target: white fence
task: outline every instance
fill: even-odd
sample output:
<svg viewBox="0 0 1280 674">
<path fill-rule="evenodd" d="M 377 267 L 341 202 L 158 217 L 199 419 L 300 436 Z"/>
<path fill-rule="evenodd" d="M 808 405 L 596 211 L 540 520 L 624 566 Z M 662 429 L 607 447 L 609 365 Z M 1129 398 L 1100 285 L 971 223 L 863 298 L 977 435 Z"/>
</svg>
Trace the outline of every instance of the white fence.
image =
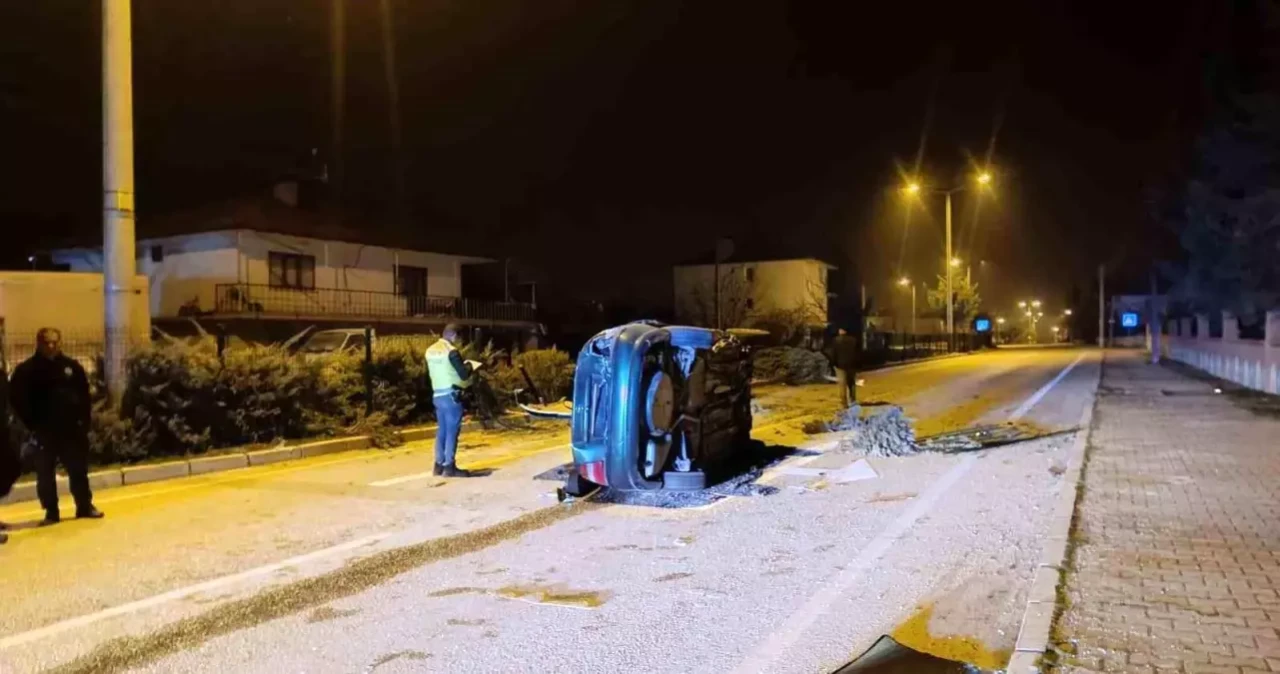
<svg viewBox="0 0 1280 674">
<path fill-rule="evenodd" d="M 1203 316 L 1193 319 L 1181 319 L 1175 331 L 1182 334 L 1162 335 L 1161 350 L 1163 356 L 1209 373 L 1215 376 L 1255 390 L 1280 395 L 1280 310 L 1267 313 L 1265 338 L 1260 340 L 1242 339 L 1238 336 L 1235 318 L 1224 314 L 1222 337 L 1210 337 L 1209 320 Z M 1193 320 L 1198 322 L 1193 338 L 1191 324 Z"/>
</svg>

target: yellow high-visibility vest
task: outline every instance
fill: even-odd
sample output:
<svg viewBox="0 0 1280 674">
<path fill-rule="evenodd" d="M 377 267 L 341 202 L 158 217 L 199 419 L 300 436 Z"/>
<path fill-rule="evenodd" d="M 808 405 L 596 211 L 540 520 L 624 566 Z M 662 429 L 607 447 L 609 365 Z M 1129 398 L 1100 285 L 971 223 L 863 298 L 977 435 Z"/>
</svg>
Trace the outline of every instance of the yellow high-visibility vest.
<svg viewBox="0 0 1280 674">
<path fill-rule="evenodd" d="M 450 393 L 456 388 L 466 388 L 470 382 L 461 378 L 450 361 L 451 354 L 458 349 L 445 339 L 440 339 L 427 349 L 425 353 L 426 364 L 433 389 L 433 396 L 440 396 Z"/>
</svg>

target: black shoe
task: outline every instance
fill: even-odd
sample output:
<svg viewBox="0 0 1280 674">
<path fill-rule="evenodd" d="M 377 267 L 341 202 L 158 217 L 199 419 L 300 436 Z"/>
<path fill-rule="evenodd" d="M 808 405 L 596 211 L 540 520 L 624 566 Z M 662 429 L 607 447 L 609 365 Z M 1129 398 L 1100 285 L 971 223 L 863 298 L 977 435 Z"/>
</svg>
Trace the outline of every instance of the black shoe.
<svg viewBox="0 0 1280 674">
<path fill-rule="evenodd" d="M 105 514 L 94 506 L 88 506 L 87 508 L 77 509 L 76 516 L 77 519 L 100 519 L 106 516 Z"/>
<path fill-rule="evenodd" d="M 6 531 L 10 529 L 11 527 L 10 525 L 4 522 L 0 522 L 0 531 Z"/>
<path fill-rule="evenodd" d="M 1 532 L 0 533 L 0 544 L 3 544 L 8 542 L 9 536 L 8 534 Z"/>
<path fill-rule="evenodd" d="M 433 466 L 433 476 L 442 476 L 444 469 L 444 465 L 436 462 Z"/>
<path fill-rule="evenodd" d="M 466 478 L 473 477 L 473 472 L 459 468 L 454 464 L 447 464 L 442 467 L 442 476 L 447 477 Z"/>
<path fill-rule="evenodd" d="M 55 511 L 46 511 L 46 517 L 37 525 L 42 527 L 54 525 L 60 523 L 61 520 L 59 512 Z"/>
</svg>

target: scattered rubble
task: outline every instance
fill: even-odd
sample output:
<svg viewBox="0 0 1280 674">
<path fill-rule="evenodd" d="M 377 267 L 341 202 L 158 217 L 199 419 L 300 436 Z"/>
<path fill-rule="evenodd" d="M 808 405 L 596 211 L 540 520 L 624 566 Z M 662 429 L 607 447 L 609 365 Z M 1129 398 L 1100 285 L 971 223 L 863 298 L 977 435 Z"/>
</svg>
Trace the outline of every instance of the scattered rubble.
<svg viewBox="0 0 1280 674">
<path fill-rule="evenodd" d="M 914 455 L 920 451 L 911 421 L 901 407 L 889 405 L 864 416 L 862 406 L 854 404 L 840 413 L 830 422 L 812 421 L 805 424 L 805 432 L 810 434 L 836 432 L 851 434 L 839 441 L 838 451 L 857 452 L 873 457 L 889 457 Z"/>
<path fill-rule="evenodd" d="M 605 489 L 593 499 L 598 502 L 672 509 L 705 506 L 730 496 L 768 496 L 779 492 L 778 488 L 755 483 L 763 472 L 761 468 L 756 468 L 720 483 L 702 490 L 688 492 L 659 490 L 639 492 L 623 492 Z"/>
</svg>

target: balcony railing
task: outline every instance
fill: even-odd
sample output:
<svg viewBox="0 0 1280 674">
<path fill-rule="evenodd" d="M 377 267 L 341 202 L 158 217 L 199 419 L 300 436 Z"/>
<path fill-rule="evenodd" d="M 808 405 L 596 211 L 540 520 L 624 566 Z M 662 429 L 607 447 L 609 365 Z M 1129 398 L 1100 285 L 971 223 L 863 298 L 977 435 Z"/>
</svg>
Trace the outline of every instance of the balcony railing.
<svg viewBox="0 0 1280 674">
<path fill-rule="evenodd" d="M 472 320 L 535 321 L 535 309 L 531 304 L 461 298 L 405 295 L 388 292 L 323 288 L 307 289 L 248 284 L 217 284 L 216 289 L 216 314 L 253 314 L 266 316 L 314 317 L 467 319 Z"/>
</svg>

